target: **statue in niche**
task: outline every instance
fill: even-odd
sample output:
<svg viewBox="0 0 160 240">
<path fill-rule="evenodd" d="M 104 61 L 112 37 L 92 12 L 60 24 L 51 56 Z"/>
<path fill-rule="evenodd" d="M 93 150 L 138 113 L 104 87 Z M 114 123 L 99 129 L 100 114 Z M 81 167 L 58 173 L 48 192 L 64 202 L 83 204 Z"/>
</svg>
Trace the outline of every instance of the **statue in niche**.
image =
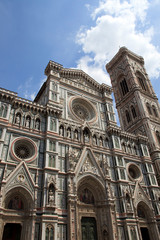
<svg viewBox="0 0 160 240">
<path fill-rule="evenodd" d="M 59 132 L 60 136 L 64 136 L 64 130 L 63 126 L 60 126 L 60 128 Z"/>
<path fill-rule="evenodd" d="M 67 130 L 67 137 L 70 138 L 71 138 L 71 129 L 69 127 Z"/>
<path fill-rule="evenodd" d="M 48 202 L 50 206 L 53 206 L 55 202 L 55 189 L 53 184 L 50 184 L 49 189 L 48 198 Z"/>
<path fill-rule="evenodd" d="M 97 140 L 95 134 L 93 137 L 93 145 L 97 145 Z"/>
<path fill-rule="evenodd" d="M 76 129 L 74 132 L 74 139 L 78 140 L 78 131 Z"/>
<path fill-rule="evenodd" d="M 39 130 L 40 128 L 40 121 L 41 120 L 37 119 L 36 120 L 35 126 L 36 130 Z"/>
<path fill-rule="evenodd" d="M 84 142 L 89 142 L 89 135 L 87 131 L 84 131 Z"/>
<path fill-rule="evenodd" d="M 30 125 L 31 120 L 29 116 L 26 118 L 26 127 L 28 127 L 29 129 Z"/>
<path fill-rule="evenodd" d="M 20 124 L 21 119 L 21 115 L 19 114 L 17 114 L 16 117 L 15 122 L 16 124 Z"/>
<path fill-rule="evenodd" d="M 103 142 L 101 137 L 100 136 L 99 142 L 99 146 L 102 147 L 103 146 Z"/>
</svg>

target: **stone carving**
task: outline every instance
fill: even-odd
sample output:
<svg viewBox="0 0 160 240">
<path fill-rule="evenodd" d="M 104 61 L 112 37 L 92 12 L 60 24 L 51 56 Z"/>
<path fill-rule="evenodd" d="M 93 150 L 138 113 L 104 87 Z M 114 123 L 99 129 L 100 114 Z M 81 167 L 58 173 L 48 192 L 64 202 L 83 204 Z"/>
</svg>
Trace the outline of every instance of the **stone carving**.
<svg viewBox="0 0 160 240">
<path fill-rule="evenodd" d="M 19 174 L 17 177 L 17 180 L 21 183 L 25 181 L 25 176 L 23 174 Z"/>
<path fill-rule="evenodd" d="M 106 155 L 103 155 L 102 162 L 103 162 L 103 166 L 104 174 L 108 176 L 109 174 L 109 168 L 108 161 Z"/>
<path fill-rule="evenodd" d="M 69 170 L 74 170 L 76 166 L 78 159 L 78 151 L 74 150 L 76 149 L 71 149 L 70 147 L 68 154 Z"/>
<path fill-rule="evenodd" d="M 93 165 L 90 160 L 88 156 L 87 157 L 81 169 L 81 172 L 80 173 L 82 174 L 86 172 L 90 172 L 96 175 L 99 175 L 97 168 L 94 166 Z"/>
</svg>

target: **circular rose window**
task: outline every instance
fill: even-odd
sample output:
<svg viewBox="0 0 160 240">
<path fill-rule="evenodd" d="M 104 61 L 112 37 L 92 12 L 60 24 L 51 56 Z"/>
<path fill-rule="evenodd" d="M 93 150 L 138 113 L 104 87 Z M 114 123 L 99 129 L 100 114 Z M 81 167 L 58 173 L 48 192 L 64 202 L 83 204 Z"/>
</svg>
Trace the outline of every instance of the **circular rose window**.
<svg viewBox="0 0 160 240">
<path fill-rule="evenodd" d="M 85 121 L 93 122 L 97 120 L 97 116 L 95 107 L 92 104 L 92 103 L 85 99 L 80 97 L 72 97 L 69 103 L 69 107 L 71 112 L 78 120 Z"/>
<path fill-rule="evenodd" d="M 133 163 L 130 163 L 128 166 L 128 174 L 129 178 L 133 181 L 138 181 L 136 180 L 141 181 L 142 179 L 142 173 L 140 167 Z"/>
<path fill-rule="evenodd" d="M 21 160 L 25 160 L 29 162 L 34 160 L 37 156 L 37 147 L 35 143 L 30 139 L 26 138 L 23 138 L 19 137 L 21 138 L 16 138 L 13 142 L 11 146 L 11 154 L 13 158 L 20 161 Z"/>
</svg>

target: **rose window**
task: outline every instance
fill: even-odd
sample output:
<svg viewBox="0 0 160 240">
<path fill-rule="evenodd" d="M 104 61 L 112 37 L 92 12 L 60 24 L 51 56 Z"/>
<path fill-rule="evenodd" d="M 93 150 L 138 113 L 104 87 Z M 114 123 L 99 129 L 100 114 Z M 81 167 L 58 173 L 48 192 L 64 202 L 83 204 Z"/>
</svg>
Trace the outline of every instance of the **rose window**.
<svg viewBox="0 0 160 240">
<path fill-rule="evenodd" d="M 138 165 L 137 165 L 133 163 L 132 163 L 128 165 L 128 174 L 131 180 L 134 181 L 138 181 L 136 180 L 141 181 L 142 179 L 142 174 L 141 170 Z"/>
<path fill-rule="evenodd" d="M 31 139 L 27 138 L 19 137 L 21 138 L 16 138 L 13 142 L 11 148 L 11 154 L 13 158 L 20 161 L 21 160 L 25 160 L 29 162 L 34 160 L 37 156 L 37 147 L 36 145 Z"/>
<path fill-rule="evenodd" d="M 15 152 L 18 157 L 22 159 L 24 159 L 28 158 L 30 154 L 30 150 L 29 150 L 28 146 L 22 145 L 20 145 L 16 147 Z"/>
<path fill-rule="evenodd" d="M 72 114 L 79 120 L 88 121 L 93 122 L 97 120 L 97 117 L 96 110 L 92 103 L 85 99 L 80 97 L 72 97 L 69 103 L 69 107 Z"/>
</svg>

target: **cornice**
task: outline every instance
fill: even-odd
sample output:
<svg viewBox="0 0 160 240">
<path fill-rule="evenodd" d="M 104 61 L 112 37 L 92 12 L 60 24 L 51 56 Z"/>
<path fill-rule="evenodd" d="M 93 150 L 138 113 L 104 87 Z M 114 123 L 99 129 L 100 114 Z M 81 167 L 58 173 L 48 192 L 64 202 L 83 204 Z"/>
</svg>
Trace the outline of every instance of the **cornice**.
<svg viewBox="0 0 160 240">
<path fill-rule="evenodd" d="M 10 91 L 2 88 L 0 88 L 0 99 L 4 100 L 5 102 L 9 102 L 13 107 L 18 108 L 23 108 L 28 110 L 29 111 L 33 111 L 38 113 L 47 114 L 52 114 L 61 115 L 62 111 L 62 106 L 59 104 L 52 106 L 54 105 L 46 105 L 48 106 L 41 105 L 33 101 L 27 100 L 29 99 L 22 98 L 17 96 L 17 93 L 13 92 Z"/>
<path fill-rule="evenodd" d="M 109 72 L 112 68 L 122 56 L 128 56 L 134 59 L 144 65 L 144 61 L 143 57 L 140 56 L 127 49 L 126 47 L 121 47 L 118 52 L 112 59 L 109 63 L 106 64 L 106 70 Z"/>
<path fill-rule="evenodd" d="M 52 75 L 52 71 L 55 72 L 59 73 L 60 78 L 61 77 L 66 77 L 64 78 L 71 77 L 82 77 L 89 83 L 94 87 L 100 91 L 104 92 L 105 91 L 109 92 L 111 95 L 112 91 L 112 87 L 109 86 L 109 85 L 102 83 L 104 84 L 100 84 L 86 73 L 83 70 L 70 68 L 63 68 L 63 65 L 60 64 L 53 61 L 49 61 L 49 62 L 45 70 L 45 73 L 47 76 Z"/>
</svg>

